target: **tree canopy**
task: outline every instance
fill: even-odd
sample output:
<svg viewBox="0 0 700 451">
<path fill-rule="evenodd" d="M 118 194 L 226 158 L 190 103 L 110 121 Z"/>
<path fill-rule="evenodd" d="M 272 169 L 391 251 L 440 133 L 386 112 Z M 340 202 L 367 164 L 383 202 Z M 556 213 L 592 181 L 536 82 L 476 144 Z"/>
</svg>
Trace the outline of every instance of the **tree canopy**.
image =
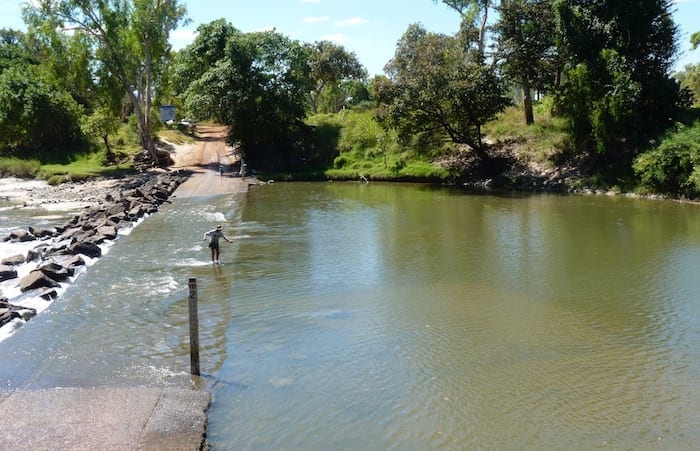
<svg viewBox="0 0 700 451">
<path fill-rule="evenodd" d="M 274 31 L 244 33 L 218 23 L 205 29 L 227 40 L 224 47 L 220 39 L 211 39 L 212 33 L 205 33 L 184 51 L 183 61 L 187 64 L 200 62 L 202 58 L 220 57 L 202 70 L 198 78 L 192 80 L 185 94 L 187 108 L 198 118 L 211 118 L 230 126 L 229 142 L 241 145 L 249 164 L 268 169 L 297 164 L 294 143 L 304 127 L 303 120 L 306 114 L 306 94 L 312 89 L 307 53 L 302 45 Z M 182 72 L 197 75 L 197 69 L 182 67 Z"/>
<path fill-rule="evenodd" d="M 641 0 L 625 2 L 597 2 L 556 0 L 555 5 L 559 23 L 558 38 L 559 52 L 565 63 L 565 82 L 559 96 L 560 107 L 570 120 L 573 134 L 580 148 L 595 150 L 609 160 L 636 154 L 648 140 L 668 125 L 669 118 L 675 117 L 681 97 L 678 85 L 669 75 L 676 49 L 677 29 L 671 17 L 672 2 L 667 0 Z"/>
<path fill-rule="evenodd" d="M 314 82 L 314 86 L 309 95 L 309 101 L 312 112 L 318 112 L 320 99 L 324 95 L 331 97 L 330 108 L 324 108 L 325 112 L 335 112 L 339 110 L 338 104 L 345 100 L 340 84 L 344 81 L 357 80 L 366 80 L 367 72 L 353 52 L 349 52 L 343 47 L 328 41 L 319 41 L 306 47 L 309 56 L 310 74 Z M 336 100 L 339 96 L 341 100 Z"/>
<path fill-rule="evenodd" d="M 455 143 L 467 145 L 481 157 L 487 156 L 482 145 L 481 127 L 509 104 L 509 99 L 504 95 L 505 89 L 493 66 L 483 65 L 479 49 L 456 37 L 427 32 L 421 25 L 412 24 L 397 44 L 395 56 L 387 65 L 386 69 L 393 83 L 382 97 L 387 98 L 388 118 L 405 142 L 422 133 L 437 138 L 445 136 Z"/>
<path fill-rule="evenodd" d="M 33 153 L 41 151 L 48 153 L 82 141 L 82 136 L 78 123 L 83 109 L 74 99 L 71 94 L 47 66 L 42 64 L 29 47 L 26 35 L 18 31 L 2 30 L 0 42 L 0 149 L 5 154 L 17 154 L 26 151 Z"/>
</svg>

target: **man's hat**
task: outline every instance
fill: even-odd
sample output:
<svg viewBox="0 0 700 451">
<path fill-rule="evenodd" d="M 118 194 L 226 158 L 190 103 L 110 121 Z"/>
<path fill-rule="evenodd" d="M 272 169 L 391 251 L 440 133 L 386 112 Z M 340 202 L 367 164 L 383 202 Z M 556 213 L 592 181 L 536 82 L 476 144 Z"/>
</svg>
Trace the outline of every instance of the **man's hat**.
<svg viewBox="0 0 700 451">
<path fill-rule="evenodd" d="M 216 229 L 219 230 L 223 229 L 222 228 L 222 225 L 217 225 Z"/>
</svg>

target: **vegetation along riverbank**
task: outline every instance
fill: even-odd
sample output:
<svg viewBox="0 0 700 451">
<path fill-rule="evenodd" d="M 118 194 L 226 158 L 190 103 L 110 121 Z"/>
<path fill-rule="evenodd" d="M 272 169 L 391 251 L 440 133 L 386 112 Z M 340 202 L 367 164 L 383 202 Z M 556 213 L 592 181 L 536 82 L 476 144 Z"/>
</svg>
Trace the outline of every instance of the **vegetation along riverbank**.
<svg viewBox="0 0 700 451">
<path fill-rule="evenodd" d="M 171 33 L 186 20 L 187 9 L 176 0 L 158 6 L 136 3 L 116 21 L 101 20 L 113 16 L 113 6 L 99 2 L 43 2 L 27 4 L 23 14 L 28 31 L 2 30 L 0 61 L 0 173 L 27 178 L 41 177 L 53 184 L 104 175 L 117 176 L 147 167 L 171 165 L 166 146 L 190 141 L 196 133 L 192 121 L 210 121 L 228 126 L 228 144 L 239 153 L 248 168 L 272 179 L 333 179 L 419 181 L 520 190 L 570 191 L 587 189 L 696 198 L 700 192 L 700 115 L 697 108 L 699 65 L 689 65 L 680 73 L 671 73 L 681 37 L 671 15 L 673 2 L 639 2 L 640 18 L 612 4 L 594 8 L 584 2 L 442 2 L 463 19 L 460 30 L 452 35 L 434 33 L 417 23 L 408 27 L 384 69 L 386 74 L 371 77 L 354 53 L 330 41 L 300 42 L 276 31 L 242 32 L 224 18 L 200 25 L 194 43 L 176 52 L 167 44 Z M 697 33 L 690 38 L 695 46 L 700 39 Z"/>
</svg>

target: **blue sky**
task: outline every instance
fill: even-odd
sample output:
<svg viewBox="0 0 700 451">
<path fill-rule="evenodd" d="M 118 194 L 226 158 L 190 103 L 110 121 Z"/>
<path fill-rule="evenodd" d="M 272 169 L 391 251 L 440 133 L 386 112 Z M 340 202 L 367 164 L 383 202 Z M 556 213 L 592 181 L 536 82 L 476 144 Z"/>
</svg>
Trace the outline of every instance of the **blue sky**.
<svg viewBox="0 0 700 451">
<path fill-rule="evenodd" d="M 431 0 L 192 0 L 185 0 L 191 24 L 176 31 L 171 39 L 175 48 L 180 48 L 192 41 L 197 26 L 223 17 L 237 28 L 245 32 L 274 29 L 292 38 L 305 42 L 313 42 L 325 39 L 341 44 L 348 50 L 353 51 L 371 75 L 382 73 L 384 66 L 393 55 L 396 43 L 410 23 L 420 22 L 430 31 L 452 34 L 458 30 L 459 16 L 440 2 L 436 3 Z M 690 63 L 700 64 L 700 48 L 692 53 L 689 49 L 689 38 L 692 33 L 700 30 L 700 0 L 677 0 L 674 17 L 681 29 L 681 53 L 676 67 L 680 69 Z M 0 0 L 0 28 L 12 28 L 25 29 L 20 12 L 22 2 L 15 0 Z"/>
</svg>

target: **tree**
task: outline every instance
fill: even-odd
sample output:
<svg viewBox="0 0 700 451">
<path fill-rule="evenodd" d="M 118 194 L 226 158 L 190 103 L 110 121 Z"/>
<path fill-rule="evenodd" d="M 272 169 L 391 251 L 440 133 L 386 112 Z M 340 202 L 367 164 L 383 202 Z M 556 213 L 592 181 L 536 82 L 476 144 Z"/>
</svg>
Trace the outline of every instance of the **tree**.
<svg viewBox="0 0 700 451">
<path fill-rule="evenodd" d="M 20 31 L 8 29 L 0 29 L 0 73 L 11 66 L 30 64 L 38 64 L 39 62 L 35 55 L 27 48 L 26 41 L 26 36 Z"/>
<path fill-rule="evenodd" d="M 106 156 L 107 162 L 111 164 L 116 162 L 116 158 L 109 143 L 109 135 L 115 133 L 119 127 L 119 120 L 112 108 L 106 107 L 99 107 L 93 111 L 91 115 L 84 117 L 81 127 L 84 133 L 91 136 L 96 136 L 102 139 L 106 149 Z"/>
<path fill-rule="evenodd" d="M 319 112 L 319 98 L 323 95 L 326 88 L 330 87 L 333 92 L 338 92 L 340 81 L 355 80 L 364 80 L 368 77 L 366 70 L 361 64 L 353 52 L 349 52 L 339 45 L 334 44 L 328 41 L 320 41 L 306 47 L 309 54 L 309 60 L 311 76 L 315 82 L 315 87 L 309 92 L 309 100 L 313 114 Z M 334 100 L 332 104 L 333 108 L 332 112 L 337 112 L 339 108 Z M 325 93 L 332 95 L 334 93 Z"/>
<path fill-rule="evenodd" d="M 211 68 L 226 57 L 226 48 L 231 38 L 241 33 L 224 19 L 219 19 L 207 24 L 200 25 L 197 29 L 197 37 L 192 44 L 179 52 L 173 65 L 174 73 L 173 80 L 176 92 L 182 94 L 186 92 L 191 82 L 198 79 Z"/>
<path fill-rule="evenodd" d="M 523 99 L 523 107 L 526 124 L 530 125 L 534 123 L 533 106 L 531 92 L 533 88 L 544 92 L 556 84 L 557 63 L 556 59 L 555 36 L 556 24 L 551 12 L 552 0 L 503 0 L 499 8 L 499 20 L 495 28 L 498 35 L 498 52 L 504 72 L 521 87 Z"/>
<path fill-rule="evenodd" d="M 176 0 L 42 0 L 27 4 L 24 10 L 25 20 L 38 30 L 70 30 L 87 38 L 95 50 L 94 56 L 104 69 L 103 74 L 115 77 L 131 101 L 137 121 L 138 130 L 142 148 L 149 152 L 154 162 L 159 163 L 151 131 L 151 122 L 153 102 L 152 98 L 160 72 L 170 49 L 168 42 L 169 33 L 183 21 L 186 9 Z"/>
<path fill-rule="evenodd" d="M 691 40 L 692 50 L 696 50 L 700 44 L 700 32 L 696 32 L 691 35 Z"/>
<path fill-rule="evenodd" d="M 690 64 L 685 66 L 683 70 L 673 75 L 679 82 L 682 88 L 693 98 L 690 103 L 696 103 L 700 101 L 700 64 Z"/>
<path fill-rule="evenodd" d="M 559 52 L 565 64 L 565 81 L 558 96 L 559 109 L 568 117 L 577 145 L 585 150 L 595 149 L 609 161 L 632 157 L 677 114 L 681 98 L 678 83 L 669 76 L 676 47 L 677 28 L 671 17 L 672 2 L 668 0 L 640 0 L 624 2 L 592 2 L 585 0 L 564 1 L 556 0 L 555 6 L 559 27 L 557 35 Z"/>
<path fill-rule="evenodd" d="M 476 40 L 481 62 L 485 57 L 485 50 L 488 26 L 489 11 L 495 4 L 495 0 L 443 0 L 441 2 L 459 13 L 462 18 L 462 28 L 474 28 L 478 31 Z M 433 0 L 434 4 L 439 0 Z"/>
<path fill-rule="evenodd" d="M 0 33 L 0 152 L 7 154 L 42 151 L 42 157 L 56 156 L 53 151 L 60 150 L 80 144 L 82 137 L 78 124 L 82 109 L 75 101 L 62 83 L 54 76 L 48 65 L 43 64 L 32 41 L 26 34 L 19 31 L 2 29 Z"/>
<path fill-rule="evenodd" d="M 33 151 L 42 151 L 46 157 L 50 152 L 78 143 L 82 137 L 78 124 L 83 110 L 74 100 L 69 93 L 57 86 L 42 66 L 25 64 L 9 67 L 0 73 L 0 147 L 6 153 L 24 150 Z"/>
<path fill-rule="evenodd" d="M 487 154 L 482 142 L 481 127 L 509 104 L 509 100 L 504 94 L 504 88 L 493 67 L 482 65 L 480 51 L 454 37 L 427 32 L 421 25 L 412 24 L 398 42 L 395 55 L 385 68 L 393 83 L 385 93 L 379 93 L 379 97 L 388 99 L 387 115 L 391 124 L 397 129 L 400 138 L 407 140 L 416 133 L 445 134 L 452 142 L 467 145 L 479 158 L 488 159 Z M 387 86 L 378 82 L 375 87 Z"/>
<path fill-rule="evenodd" d="M 191 82 L 186 93 L 186 107 L 197 118 L 211 118 L 230 126 L 228 142 L 240 144 L 250 165 L 264 169 L 273 169 L 298 163 L 298 149 L 293 146 L 304 128 L 303 119 L 305 115 L 305 96 L 311 87 L 307 54 L 301 44 L 273 31 L 243 34 L 237 31 L 229 36 L 222 58 L 207 68 L 201 76 Z M 192 45 L 184 50 L 188 53 L 201 45 L 198 37 Z"/>
</svg>

